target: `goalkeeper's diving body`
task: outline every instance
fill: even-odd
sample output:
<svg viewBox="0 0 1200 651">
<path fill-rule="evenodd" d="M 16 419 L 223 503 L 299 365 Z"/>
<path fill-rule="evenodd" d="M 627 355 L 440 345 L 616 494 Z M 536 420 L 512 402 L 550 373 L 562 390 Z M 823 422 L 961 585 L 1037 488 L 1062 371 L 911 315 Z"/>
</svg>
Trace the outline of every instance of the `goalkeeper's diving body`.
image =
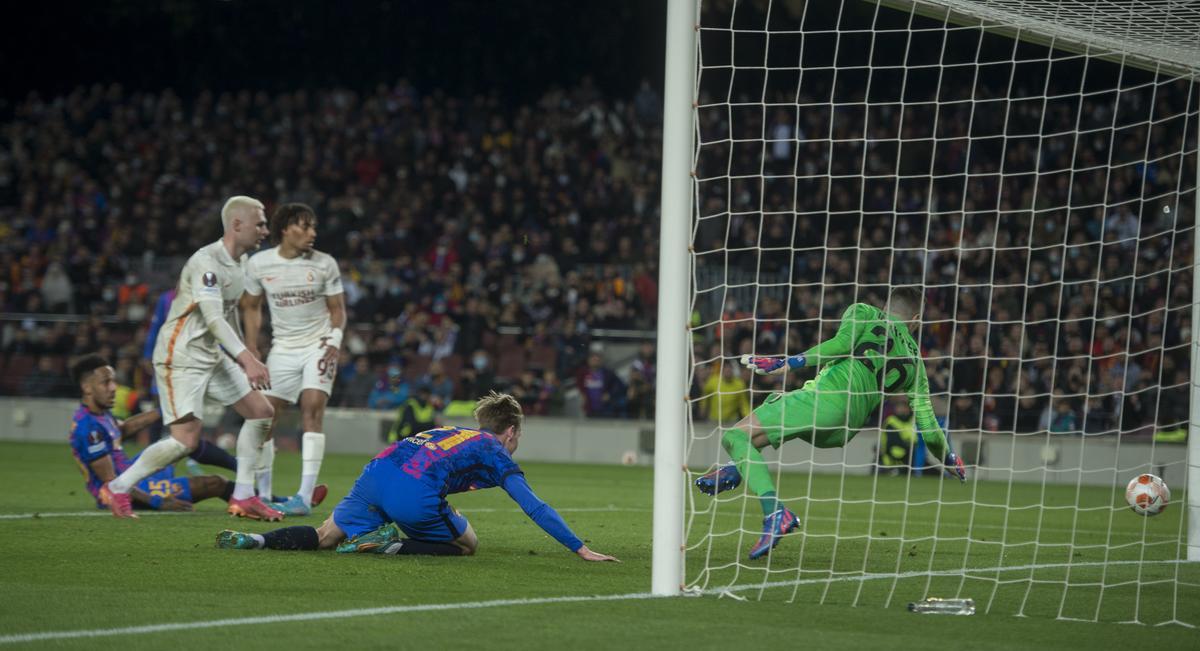
<svg viewBox="0 0 1200 651">
<path fill-rule="evenodd" d="M 863 303 L 852 304 L 844 313 L 835 336 L 798 355 L 785 358 L 744 355 L 740 362 L 761 376 L 779 374 L 806 366 L 821 367 L 815 378 L 796 390 L 769 396 L 766 401 L 724 434 L 721 444 L 733 461 L 700 477 L 695 482 L 700 491 L 711 495 L 738 487 L 745 476 L 750 490 L 759 497 L 764 514 L 763 534 L 748 553 L 752 560 L 768 555 L 783 535 L 798 527 L 797 516 L 777 501 L 776 487 L 759 451 L 769 445 L 777 449 L 785 441 L 800 438 L 819 448 L 844 447 L 877 409 L 887 394 L 906 393 L 922 436 L 931 454 L 941 461 L 947 473 L 965 481 L 965 469 L 936 418 L 930 402 L 928 380 L 920 350 L 911 333 L 918 327 L 923 297 L 919 290 L 911 287 L 897 287 L 891 293 L 885 311 Z"/>
</svg>

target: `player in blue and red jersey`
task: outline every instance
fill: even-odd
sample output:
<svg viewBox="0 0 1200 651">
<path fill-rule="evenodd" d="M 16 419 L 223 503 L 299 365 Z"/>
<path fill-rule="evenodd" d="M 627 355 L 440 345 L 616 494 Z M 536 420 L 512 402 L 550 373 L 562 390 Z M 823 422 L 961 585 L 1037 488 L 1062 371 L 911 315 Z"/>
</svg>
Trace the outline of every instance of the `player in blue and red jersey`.
<svg viewBox="0 0 1200 651">
<path fill-rule="evenodd" d="M 446 496 L 453 493 L 501 486 L 534 522 L 569 550 L 588 561 L 617 561 L 614 557 L 592 551 L 575 535 L 557 512 L 535 495 L 511 454 L 517 449 L 523 417 L 519 403 L 510 395 L 493 392 L 478 401 L 474 414 L 480 429 L 445 427 L 418 433 L 393 443 L 365 466 L 349 495 L 338 504 L 330 518 L 318 528 L 301 526 L 278 529 L 261 535 L 227 530 L 218 534 L 216 543 L 219 548 L 246 549 L 314 550 L 338 547 L 337 552 L 440 555 L 454 556 L 474 554 L 479 542 L 470 522 L 447 503 Z"/>
<path fill-rule="evenodd" d="M 158 411 L 144 412 L 121 423 L 110 412 L 116 392 L 115 370 L 99 355 L 86 355 L 72 366 L 72 376 L 81 389 L 81 404 L 75 412 L 69 437 L 72 451 L 87 481 L 87 487 L 99 508 L 107 508 L 100 495 L 100 487 L 130 466 L 134 460 L 127 457 L 121 446 L 123 436 L 135 433 L 159 419 Z M 160 510 L 191 511 L 193 502 L 219 496 L 227 500 L 232 491 L 232 484 L 220 476 L 175 477 L 173 467 L 169 466 L 141 480 L 131 491 L 132 500 L 140 507 Z"/>
</svg>

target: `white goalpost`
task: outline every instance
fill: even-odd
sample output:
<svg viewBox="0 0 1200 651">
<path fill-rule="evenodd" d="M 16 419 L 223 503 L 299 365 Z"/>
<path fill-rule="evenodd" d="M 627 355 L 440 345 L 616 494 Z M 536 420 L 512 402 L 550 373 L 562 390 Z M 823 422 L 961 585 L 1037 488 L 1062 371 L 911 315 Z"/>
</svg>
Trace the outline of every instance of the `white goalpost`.
<svg viewBox="0 0 1200 651">
<path fill-rule="evenodd" d="M 1200 193 L 1200 5 L 1178 0 L 669 0 L 665 73 L 652 592 L 659 595 L 728 593 L 749 598 L 889 607 L 932 597 L 973 599 L 979 611 L 1074 620 L 1200 626 L 1200 409 L 1200 305 L 1193 292 L 1200 278 L 1195 249 Z M 696 490 L 695 479 L 730 460 L 721 439 L 748 412 L 815 379 L 813 368 L 765 378 L 738 366 L 740 355 L 794 356 L 833 336 L 844 310 L 858 302 L 882 308 L 895 287 L 916 287 L 926 301 L 914 337 L 922 352 L 935 413 L 967 467 L 966 483 L 944 478 L 922 441 L 905 395 L 888 395 L 842 447 L 819 448 L 797 439 L 762 451 L 780 503 L 795 513 L 800 526 L 763 559 L 746 558 L 763 529 L 759 498 L 745 484 L 712 497 Z M 1139 517 L 1125 505 L 1125 485 L 1143 472 L 1162 476 L 1172 491 L 1171 505 L 1155 518 Z"/>
</svg>

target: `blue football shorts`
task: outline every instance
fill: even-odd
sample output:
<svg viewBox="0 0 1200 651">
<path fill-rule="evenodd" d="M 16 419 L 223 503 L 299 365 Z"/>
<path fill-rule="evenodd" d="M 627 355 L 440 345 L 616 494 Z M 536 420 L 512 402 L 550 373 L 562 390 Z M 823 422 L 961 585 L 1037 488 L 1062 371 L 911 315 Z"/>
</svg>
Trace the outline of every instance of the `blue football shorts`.
<svg viewBox="0 0 1200 651">
<path fill-rule="evenodd" d="M 375 530 L 393 521 L 410 539 L 432 542 L 447 542 L 457 539 L 467 530 L 468 520 L 454 511 L 444 499 L 426 484 L 404 472 L 388 458 L 369 461 L 347 496 L 335 508 L 332 516 L 336 525 L 350 538 Z"/>
<path fill-rule="evenodd" d="M 192 501 L 192 496 L 189 479 L 185 477 L 175 477 L 173 466 L 168 466 L 147 477 L 137 484 L 138 488 L 153 496 L 164 498 L 171 496 L 184 501 Z"/>
</svg>

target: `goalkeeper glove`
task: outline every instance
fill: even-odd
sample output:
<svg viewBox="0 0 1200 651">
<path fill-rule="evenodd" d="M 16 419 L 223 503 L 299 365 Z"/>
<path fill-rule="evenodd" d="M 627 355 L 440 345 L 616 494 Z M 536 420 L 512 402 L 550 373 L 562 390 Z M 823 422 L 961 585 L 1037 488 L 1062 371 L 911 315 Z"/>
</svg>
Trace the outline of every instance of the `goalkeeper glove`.
<svg viewBox="0 0 1200 651">
<path fill-rule="evenodd" d="M 742 356 L 740 361 L 742 365 L 760 375 L 774 375 L 781 374 L 790 369 L 795 370 L 805 366 L 806 360 L 802 354 L 784 358 L 754 356 L 746 354 Z"/>
<path fill-rule="evenodd" d="M 943 462 L 944 469 L 947 475 L 954 478 L 958 478 L 961 482 L 965 482 L 966 477 L 964 464 L 959 456 L 952 452 L 948 452 Z"/>
</svg>

